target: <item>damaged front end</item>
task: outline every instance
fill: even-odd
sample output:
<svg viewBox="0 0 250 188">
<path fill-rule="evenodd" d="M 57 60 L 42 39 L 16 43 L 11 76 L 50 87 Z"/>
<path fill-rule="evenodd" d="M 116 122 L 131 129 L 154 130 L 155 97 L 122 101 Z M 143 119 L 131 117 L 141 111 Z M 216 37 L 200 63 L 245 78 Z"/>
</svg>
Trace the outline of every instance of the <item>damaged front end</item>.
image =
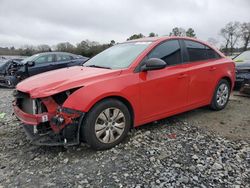
<svg viewBox="0 0 250 188">
<path fill-rule="evenodd" d="M 59 93 L 49 97 L 42 98 L 38 98 L 34 99 L 30 97 L 28 93 L 24 93 L 20 91 L 15 90 L 14 93 L 15 101 L 13 102 L 14 112 L 18 119 L 23 123 L 23 127 L 27 135 L 31 142 L 37 145 L 43 145 L 58 146 L 62 145 L 66 146 L 71 145 L 76 145 L 80 143 L 80 134 L 79 136 L 81 122 L 84 116 L 84 112 L 62 107 L 64 102 L 76 89 L 72 89 L 64 92 Z"/>
<path fill-rule="evenodd" d="M 7 62 L 6 62 L 4 66 L 1 67 L 0 74 L 0 86 L 8 87 L 11 88 L 15 87 L 17 83 L 25 78 L 26 78 L 28 73 L 25 71 L 27 70 L 26 65 L 23 64 L 17 61 L 11 60 Z"/>
</svg>

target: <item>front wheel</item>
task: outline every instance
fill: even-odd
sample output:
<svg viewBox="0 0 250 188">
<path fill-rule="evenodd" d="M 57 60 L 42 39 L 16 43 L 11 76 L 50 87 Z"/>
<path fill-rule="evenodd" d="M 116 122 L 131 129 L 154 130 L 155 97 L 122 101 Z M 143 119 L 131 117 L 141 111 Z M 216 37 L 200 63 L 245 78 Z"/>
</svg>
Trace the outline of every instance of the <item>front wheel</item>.
<svg viewBox="0 0 250 188">
<path fill-rule="evenodd" d="M 121 101 L 114 99 L 106 99 L 96 104 L 87 114 L 83 123 L 81 132 L 83 138 L 91 148 L 95 149 L 100 150 L 108 149 L 120 143 L 124 139 L 128 132 L 131 124 L 131 117 L 127 107 Z"/>
<path fill-rule="evenodd" d="M 230 92 L 230 85 L 228 81 L 224 79 L 222 79 L 218 84 L 214 92 L 213 98 L 210 105 L 210 108 L 214 110 L 221 110 L 225 108 L 229 100 Z"/>
<path fill-rule="evenodd" d="M 6 85 L 5 83 L 6 87 L 13 89 L 11 88 L 15 88 L 16 84 L 17 86 L 18 80 L 15 76 L 5 76 L 5 81 Z"/>
</svg>

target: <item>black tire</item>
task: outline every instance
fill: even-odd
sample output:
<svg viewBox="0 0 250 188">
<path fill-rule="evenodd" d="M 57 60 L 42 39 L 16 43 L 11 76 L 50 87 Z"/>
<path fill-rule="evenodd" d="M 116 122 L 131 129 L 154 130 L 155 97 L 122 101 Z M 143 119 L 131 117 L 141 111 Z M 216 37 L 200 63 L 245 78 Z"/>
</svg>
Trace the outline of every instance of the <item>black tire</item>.
<svg viewBox="0 0 250 188">
<path fill-rule="evenodd" d="M 230 84 L 226 79 L 221 79 L 216 87 L 215 91 L 214 92 L 212 100 L 210 106 L 211 109 L 217 111 L 221 110 L 225 108 L 229 100 L 230 94 L 231 89 Z M 228 90 L 228 96 L 226 98 L 226 102 L 222 105 L 219 104 L 217 100 L 217 93 L 221 85 L 222 87 L 223 83 L 224 84 L 227 86 Z"/>
<path fill-rule="evenodd" d="M 129 111 L 126 105 L 120 101 L 115 99 L 106 99 L 102 101 L 97 103 L 86 115 L 82 124 L 81 131 L 81 140 L 84 140 L 92 149 L 99 150 L 103 150 L 111 148 L 120 143 L 126 136 L 130 128 L 131 124 L 131 116 Z M 123 132 L 114 142 L 110 143 L 104 143 L 100 141 L 97 137 L 95 129 L 95 124 L 100 114 L 106 109 L 110 109 L 114 108 L 118 109 L 123 113 L 124 117 L 125 127 L 123 128 Z"/>
<path fill-rule="evenodd" d="M 18 80 L 15 76 L 6 76 L 5 79 L 5 83 L 6 87 L 11 89 L 15 88 L 16 84 L 17 86 Z"/>
</svg>

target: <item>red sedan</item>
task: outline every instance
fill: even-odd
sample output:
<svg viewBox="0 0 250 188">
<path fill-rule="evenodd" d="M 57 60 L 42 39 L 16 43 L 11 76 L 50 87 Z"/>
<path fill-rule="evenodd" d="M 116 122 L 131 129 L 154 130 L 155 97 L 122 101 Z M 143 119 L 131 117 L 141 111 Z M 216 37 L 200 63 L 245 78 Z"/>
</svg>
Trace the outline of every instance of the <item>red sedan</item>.
<svg viewBox="0 0 250 188">
<path fill-rule="evenodd" d="M 204 106 L 209 106 L 214 110 L 220 110 L 226 107 L 235 79 L 235 66 L 233 61 L 225 57 L 221 52 L 209 45 L 196 39 L 183 37 L 162 37 L 158 38 L 146 38 L 125 42 L 114 46 L 93 57 L 82 66 L 73 67 L 52 71 L 31 77 L 18 84 L 14 93 L 15 100 L 13 104 L 15 114 L 23 123 L 24 130 L 34 143 L 40 145 L 73 145 L 83 141 L 95 149 L 108 149 L 120 143 L 125 137 L 131 127 L 137 127 L 146 123 Z"/>
</svg>

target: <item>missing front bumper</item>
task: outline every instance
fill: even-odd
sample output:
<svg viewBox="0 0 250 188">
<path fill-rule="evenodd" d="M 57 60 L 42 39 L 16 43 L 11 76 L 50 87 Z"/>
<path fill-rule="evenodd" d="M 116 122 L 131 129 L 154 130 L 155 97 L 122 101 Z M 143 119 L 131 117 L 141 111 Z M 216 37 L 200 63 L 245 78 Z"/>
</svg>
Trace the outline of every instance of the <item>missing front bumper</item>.
<svg viewBox="0 0 250 188">
<path fill-rule="evenodd" d="M 28 138 L 33 144 L 37 145 L 60 146 L 65 145 L 63 146 L 74 145 L 79 144 L 80 140 L 79 136 L 80 128 L 84 114 L 83 112 L 71 109 L 61 107 L 56 103 L 52 97 L 50 97 L 39 99 L 39 104 L 43 106 L 44 111 L 38 110 L 38 107 L 36 105 L 37 99 L 32 99 L 24 93 L 20 93 L 15 94 L 17 99 L 13 102 L 14 115 L 24 124 L 22 124 Z"/>
<path fill-rule="evenodd" d="M 78 123 L 72 124 L 67 125 L 67 127 L 59 133 L 55 133 L 52 131 L 48 131 L 47 133 L 43 134 L 39 134 L 34 132 L 35 126 L 30 125 L 22 124 L 22 126 L 28 138 L 29 141 L 30 139 L 31 144 L 42 146 L 71 146 L 80 144 L 80 129 L 83 117 L 81 117 Z"/>
</svg>

